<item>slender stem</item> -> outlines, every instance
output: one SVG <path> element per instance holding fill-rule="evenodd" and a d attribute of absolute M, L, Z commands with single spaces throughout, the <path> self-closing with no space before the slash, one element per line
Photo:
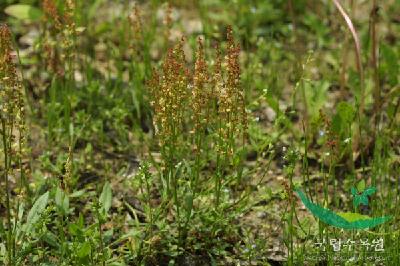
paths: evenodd
<path fill-rule="evenodd" d="M 342 64 L 340 76 L 340 96 L 343 101 L 345 99 L 346 81 L 347 64 L 348 56 L 348 36 L 349 35 L 345 34 L 343 45 L 342 60 Z"/>
<path fill-rule="evenodd" d="M 340 14 L 343 18 L 345 20 L 346 24 L 352 35 L 354 43 L 356 58 L 356 63 L 357 67 L 360 77 L 360 85 L 361 89 L 360 102 L 359 110 L 360 114 L 360 117 L 363 112 L 364 106 L 364 96 L 365 92 L 364 83 L 364 75 L 361 58 L 361 48 L 360 41 L 352 21 L 338 0 L 332 0 L 334 3 Z"/>
<path fill-rule="evenodd" d="M 290 15 L 292 22 L 294 40 L 295 44 L 297 40 L 297 30 L 296 15 L 294 10 L 293 1 L 294 0 L 289 0 L 288 3 L 288 7 Z"/>
<path fill-rule="evenodd" d="M 102 224 L 102 218 L 99 210 L 100 206 L 98 203 L 96 207 L 98 221 L 99 239 L 100 248 L 101 252 L 101 256 L 102 264 L 104 266 L 106 265 L 105 260 L 104 244 L 103 241 Z"/>
<path fill-rule="evenodd" d="M 376 26 L 377 22 L 378 10 L 377 1 L 373 0 L 371 15 L 371 20 L 370 25 L 372 44 L 371 51 L 374 82 L 374 88 L 373 92 L 374 96 L 374 104 L 373 108 L 375 116 L 375 127 L 373 132 L 375 136 L 378 125 L 380 116 L 381 96 L 380 81 L 378 67 L 378 55 L 377 57 L 378 49 L 378 45 Z"/>
<path fill-rule="evenodd" d="M 5 185 L 6 197 L 7 219 L 7 247 L 8 261 L 12 266 L 13 262 L 13 255 L 12 257 L 13 251 L 12 239 L 11 220 L 10 202 L 9 183 L 8 177 L 9 165 L 9 153 L 10 151 L 8 146 L 9 146 L 7 139 L 7 134 L 6 123 L 5 119 L 1 119 L 3 136 L 2 138 L 3 142 L 4 154 L 4 175 Z"/>

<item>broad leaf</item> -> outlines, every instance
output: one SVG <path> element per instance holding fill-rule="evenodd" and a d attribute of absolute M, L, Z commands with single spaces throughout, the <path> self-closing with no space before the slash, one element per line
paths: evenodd
<path fill-rule="evenodd" d="M 18 4 L 14 5 L 11 5 L 6 8 L 5 8 L 4 12 L 9 15 L 21 20 L 26 20 L 35 21 L 39 20 L 42 16 L 43 14 L 41 10 L 35 7 L 29 5 L 23 4 Z"/>
<path fill-rule="evenodd" d="M 55 202 L 57 207 L 64 215 L 68 214 L 69 210 L 69 200 L 68 196 L 61 188 L 57 187 L 55 197 Z"/>
<path fill-rule="evenodd" d="M 48 204 L 49 192 L 46 192 L 46 193 L 39 197 L 34 204 L 28 214 L 27 218 L 27 222 L 25 226 L 25 230 L 26 234 L 31 232 L 33 227 L 38 221 L 41 215 L 46 208 L 47 204 Z"/>
<path fill-rule="evenodd" d="M 57 238 L 56 234 L 55 236 L 51 231 L 46 231 L 44 235 L 42 235 L 42 240 L 46 242 L 48 244 L 52 246 L 52 247 L 59 248 L 59 244 Z"/>
<path fill-rule="evenodd" d="M 83 258 L 89 255 L 91 251 L 91 247 L 89 242 L 86 242 L 82 244 L 77 253 L 77 254 L 79 258 Z"/>
<path fill-rule="evenodd" d="M 100 196 L 99 201 L 100 201 L 105 212 L 107 213 L 111 206 L 112 202 L 112 192 L 111 187 L 109 182 L 106 182 L 104 185 L 102 192 Z"/>

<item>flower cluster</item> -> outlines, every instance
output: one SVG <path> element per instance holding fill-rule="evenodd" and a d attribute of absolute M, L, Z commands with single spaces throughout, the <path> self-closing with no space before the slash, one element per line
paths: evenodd
<path fill-rule="evenodd" d="M 220 127 L 220 137 L 223 139 L 230 140 L 234 139 L 237 134 L 242 133 L 244 135 L 247 129 L 247 116 L 245 106 L 244 92 L 240 85 L 240 71 L 239 58 L 240 48 L 234 41 L 233 35 L 231 27 L 228 27 L 227 36 L 227 50 L 226 61 L 227 75 L 226 82 L 222 81 L 221 69 L 216 68 L 216 76 L 221 80 L 217 81 L 217 90 L 219 97 L 219 114 L 225 126 Z M 233 153 L 233 145 L 229 145 L 228 150 L 229 153 Z"/>
<path fill-rule="evenodd" d="M 127 35 L 126 39 L 130 41 L 128 52 L 130 57 L 132 57 L 136 61 L 142 61 L 142 58 L 146 49 L 145 45 L 146 41 L 144 37 L 146 31 L 143 25 L 142 20 L 142 16 L 141 11 L 138 4 L 135 4 L 131 13 L 128 18 L 128 21 L 130 26 L 130 30 L 126 31 Z"/>
<path fill-rule="evenodd" d="M 199 37 L 193 76 L 188 71 L 185 67 L 185 56 L 183 52 L 183 40 L 173 49 L 168 52 L 162 68 L 162 75 L 154 71 L 152 80 L 149 84 L 150 93 L 152 98 L 151 102 L 154 112 L 153 120 L 156 133 L 160 141 L 161 148 L 173 146 L 177 146 L 178 136 L 183 136 L 190 132 L 194 137 L 194 150 L 198 151 L 207 145 L 215 147 L 224 156 L 231 156 L 234 152 L 237 138 L 241 134 L 245 135 L 247 128 L 247 119 L 245 104 L 244 92 L 240 84 L 239 47 L 234 41 L 231 27 L 227 35 L 227 55 L 224 62 L 226 67 L 222 68 L 221 52 L 218 47 L 214 68 L 213 79 L 210 76 L 204 53 L 203 41 Z M 203 143 L 211 135 L 216 136 L 214 143 Z"/>
<path fill-rule="evenodd" d="M 164 40 L 165 44 L 168 44 L 168 41 L 170 36 L 172 24 L 172 5 L 169 3 L 167 3 L 165 10 L 165 15 L 163 21 L 164 27 L 165 25 L 164 36 Z"/>
<path fill-rule="evenodd" d="M 75 21 L 74 23 L 75 3 L 71 0 L 67 0 L 66 3 L 66 11 L 64 15 L 65 26 L 63 34 L 63 47 L 65 52 L 64 55 L 67 59 L 75 57 L 74 56 L 75 39 L 77 35 L 77 31 Z"/>
<path fill-rule="evenodd" d="M 140 11 L 137 4 L 136 3 L 133 9 L 133 10 L 128 19 L 132 30 L 133 32 L 133 37 L 135 42 L 138 42 L 142 40 L 142 24 Z"/>
<path fill-rule="evenodd" d="M 60 16 L 59 16 L 57 8 L 55 3 L 54 0 L 43 0 L 42 2 L 42 6 L 44 13 L 45 16 L 44 17 L 45 21 L 52 21 L 54 26 L 58 29 L 60 29 L 62 28 L 62 24 Z"/>
<path fill-rule="evenodd" d="M 1 118 L 10 122 L 10 126 L 18 126 L 23 132 L 25 129 L 25 117 L 23 95 L 23 88 L 18 76 L 17 73 L 12 51 L 11 38 L 11 33 L 9 29 L 6 25 L 0 25 L 0 71 L 1 99 L 2 113 Z M 19 122 L 16 125 L 15 122 Z"/>
<path fill-rule="evenodd" d="M 194 74 L 193 80 L 192 99 L 192 109 L 193 107 L 192 119 L 194 123 L 194 128 L 193 133 L 200 131 L 204 131 L 209 121 L 210 103 L 211 93 L 211 89 L 209 85 L 209 76 L 207 68 L 207 64 L 205 60 L 204 53 L 203 43 L 200 37 L 198 40 L 198 49 L 196 53 L 196 58 Z"/>
<path fill-rule="evenodd" d="M 47 30 L 45 32 L 43 43 L 43 47 L 46 63 L 48 70 L 59 75 L 63 75 L 67 67 L 69 71 L 72 71 L 72 64 L 75 53 L 75 41 L 77 34 L 77 29 L 74 21 L 75 3 L 71 0 L 65 1 L 65 13 L 60 14 L 54 1 L 55 0 L 42 0 L 42 7 L 44 14 L 44 21 L 47 26 Z M 60 40 L 61 46 L 58 45 Z"/>
<path fill-rule="evenodd" d="M 4 151 L 12 161 L 21 166 L 20 169 L 22 172 L 22 161 L 26 156 L 26 149 L 25 145 L 26 141 L 26 133 L 25 112 L 24 95 L 22 83 L 19 78 L 17 73 L 16 66 L 14 62 L 13 51 L 11 43 L 12 38 L 9 28 L 5 25 L 0 25 L 0 103 L 1 113 L 0 117 L 3 126 L 2 133 L 6 143 L 6 147 L 3 147 Z"/>
<path fill-rule="evenodd" d="M 154 110 L 154 125 L 156 130 L 156 134 L 159 138 L 161 146 L 166 148 L 175 146 L 180 137 L 184 127 L 184 122 L 189 93 L 188 87 L 189 73 L 185 66 L 185 56 L 183 50 L 183 46 L 184 40 L 182 39 L 174 49 L 170 49 L 162 66 L 162 70 L 163 70 L 161 78 L 155 70 L 150 84 L 150 90 L 152 97 L 151 104 Z M 170 154 L 170 150 L 166 152 Z"/>
<path fill-rule="evenodd" d="M 213 84 L 215 88 L 215 93 L 217 100 L 218 125 L 217 138 L 217 151 L 224 157 L 233 155 L 236 144 L 235 141 L 240 134 L 242 134 L 244 144 L 246 136 L 247 126 L 247 117 L 245 105 L 244 91 L 240 83 L 240 68 L 239 57 L 240 49 L 239 45 L 235 43 L 233 36 L 232 28 L 228 26 L 227 33 L 227 53 L 224 62 L 222 62 L 220 48 L 217 46 L 217 51 L 216 62 L 214 68 L 214 79 Z M 226 69 L 226 73 L 225 74 L 221 66 L 224 65 Z"/>

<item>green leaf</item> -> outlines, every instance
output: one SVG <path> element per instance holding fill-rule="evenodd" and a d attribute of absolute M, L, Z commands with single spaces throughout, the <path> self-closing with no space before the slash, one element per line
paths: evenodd
<path fill-rule="evenodd" d="M 398 76 L 399 70 L 398 57 L 395 51 L 395 47 L 388 46 L 383 44 L 380 48 L 383 59 L 382 61 L 383 61 L 380 67 L 380 71 L 382 76 L 386 76 L 389 82 L 392 86 L 395 86 L 398 82 Z"/>
<path fill-rule="evenodd" d="M 88 18 L 90 19 L 94 17 L 97 13 L 97 11 L 100 5 L 106 1 L 104 0 L 95 0 L 95 1 L 90 7 L 88 13 Z"/>
<path fill-rule="evenodd" d="M 345 123 L 351 123 L 353 120 L 355 115 L 355 111 L 354 109 L 349 103 L 345 102 L 340 102 L 337 107 L 337 112 Z"/>
<path fill-rule="evenodd" d="M 64 215 L 68 214 L 69 210 L 69 200 L 68 196 L 61 188 L 57 187 L 55 197 L 55 202 L 57 207 Z"/>
<path fill-rule="evenodd" d="M 79 190 L 74 192 L 69 195 L 70 198 L 78 198 L 85 194 L 86 193 L 85 189 L 81 189 L 83 190 Z"/>
<path fill-rule="evenodd" d="M 27 218 L 27 222 L 25 226 L 25 230 L 26 234 L 31 232 L 33 227 L 38 221 L 41 215 L 45 209 L 48 203 L 49 193 L 50 192 L 46 192 L 46 193 L 39 197 L 32 207 L 28 214 Z"/>
<path fill-rule="evenodd" d="M 86 242 L 82 244 L 77 253 L 78 257 L 81 258 L 87 257 L 90 253 L 91 249 L 90 243 L 88 242 Z"/>
<path fill-rule="evenodd" d="M 104 209 L 105 213 L 107 213 L 111 206 L 112 202 L 112 192 L 111 187 L 109 182 L 106 182 L 104 185 L 102 192 L 100 196 L 99 200 L 102 205 L 103 209 Z"/>
<path fill-rule="evenodd" d="M 188 193 L 185 197 L 185 208 L 187 212 L 187 217 L 188 219 L 191 215 L 192 210 L 193 206 L 193 194 L 189 192 Z"/>
<path fill-rule="evenodd" d="M 360 214 L 358 213 L 353 213 L 347 212 L 345 213 L 341 212 L 340 212 L 336 214 L 338 215 L 346 220 L 346 221 L 351 222 L 362 220 L 366 220 L 371 219 L 369 216 Z"/>
<path fill-rule="evenodd" d="M 46 242 L 48 244 L 52 246 L 52 247 L 59 248 L 59 244 L 57 240 L 57 236 L 52 233 L 53 232 L 47 231 L 47 233 L 46 231 L 42 237 L 42 240 Z"/>
<path fill-rule="evenodd" d="M 365 188 L 365 180 L 361 180 L 357 185 L 357 189 L 359 193 L 360 193 L 364 192 Z"/>
<path fill-rule="evenodd" d="M 339 134 L 341 132 L 342 126 L 342 122 L 343 124 L 341 116 L 339 114 L 335 114 L 337 115 L 334 115 L 333 120 L 332 118 L 331 128 L 334 133 Z"/>
<path fill-rule="evenodd" d="M 35 7 L 29 5 L 23 4 L 18 4 L 14 5 L 11 5 L 6 8 L 5 8 L 4 12 L 9 15 L 21 20 L 26 20 L 35 21 L 39 20 L 42 16 L 43 14 L 41 10 Z"/>
<path fill-rule="evenodd" d="M 103 239 L 104 243 L 109 243 L 111 240 L 113 236 L 114 232 L 114 231 L 111 227 L 111 229 L 104 232 L 103 235 Z"/>

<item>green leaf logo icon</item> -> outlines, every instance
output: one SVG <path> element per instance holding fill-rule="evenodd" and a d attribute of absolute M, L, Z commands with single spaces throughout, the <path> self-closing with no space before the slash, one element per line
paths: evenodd
<path fill-rule="evenodd" d="M 368 216 L 357 213 L 344 213 L 342 212 L 336 213 L 331 210 L 322 207 L 310 201 L 306 196 L 300 189 L 296 189 L 295 191 L 305 206 L 315 217 L 328 224 L 339 228 L 348 229 L 346 230 L 355 229 L 363 229 L 372 228 L 388 221 L 393 217 L 390 216 L 384 216 L 380 217 L 372 218 Z M 372 187 L 364 190 L 361 195 L 358 194 L 358 190 L 354 187 L 350 190 L 355 198 L 353 202 L 355 204 L 365 203 L 368 204 L 368 196 L 376 192 L 376 188 Z"/>
<path fill-rule="evenodd" d="M 353 196 L 353 204 L 356 208 L 361 204 L 368 206 L 369 202 L 368 200 L 368 196 L 372 195 L 376 192 L 376 188 L 374 187 L 372 187 L 365 189 L 365 181 L 363 180 L 359 182 L 357 186 L 357 189 L 354 187 L 351 188 L 351 193 Z"/>

